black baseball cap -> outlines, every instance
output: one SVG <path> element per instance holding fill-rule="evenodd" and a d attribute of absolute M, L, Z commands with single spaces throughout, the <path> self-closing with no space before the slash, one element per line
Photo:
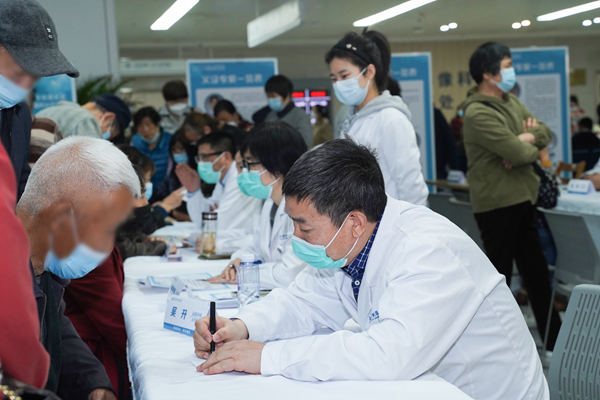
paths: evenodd
<path fill-rule="evenodd" d="M 102 94 L 94 97 L 92 101 L 99 105 L 108 111 L 114 113 L 122 131 L 124 131 L 129 125 L 132 119 L 131 112 L 128 106 L 122 99 L 117 96 L 113 94 Z"/>
<path fill-rule="evenodd" d="M 58 39 L 55 26 L 49 14 L 40 4 L 33 0 L 0 0 L 0 43 L 25 70 L 34 75 L 40 77 L 64 74 L 75 78 L 79 76 L 79 72 L 66 58 L 58 48 Z"/>

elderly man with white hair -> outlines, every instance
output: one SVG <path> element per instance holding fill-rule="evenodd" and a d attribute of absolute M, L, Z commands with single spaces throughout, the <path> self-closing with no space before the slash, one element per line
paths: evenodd
<path fill-rule="evenodd" d="M 78 335 L 68 318 L 64 316 L 65 303 L 62 299 L 63 290 L 70 280 L 80 278 L 98 266 L 113 249 L 116 229 L 131 213 L 133 197 L 140 197 L 140 186 L 138 178 L 130 162 L 124 154 L 108 141 L 84 137 L 70 137 L 50 147 L 37 162 L 33 168 L 22 197 L 17 206 L 17 214 L 24 226 L 30 242 L 30 258 L 41 329 L 41 340 L 51 358 L 50 372 L 46 388 L 55 392 L 64 400 L 98 399 L 115 399 L 109 379 L 103 366 Z"/>

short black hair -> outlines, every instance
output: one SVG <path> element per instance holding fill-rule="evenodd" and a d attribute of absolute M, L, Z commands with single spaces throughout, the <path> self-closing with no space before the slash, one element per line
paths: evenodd
<path fill-rule="evenodd" d="M 140 183 L 141 192 L 142 196 L 144 194 L 146 190 L 145 185 L 145 176 L 144 169 L 138 165 L 133 165 L 133 168 L 137 175 Z"/>
<path fill-rule="evenodd" d="M 175 80 L 167 82 L 163 87 L 162 92 L 165 101 L 170 101 L 183 100 L 188 98 L 188 91 L 186 86 L 184 82 L 180 80 Z"/>
<path fill-rule="evenodd" d="M 124 144 L 120 144 L 116 146 L 128 157 L 128 158 L 132 165 L 136 166 L 142 166 L 143 162 L 143 153 L 142 153 L 136 148 L 132 146 Z"/>
<path fill-rule="evenodd" d="M 270 174 L 286 176 L 294 164 L 299 158 L 308 149 L 305 141 L 302 136 L 295 128 L 284 122 L 280 121 L 274 122 L 265 122 L 252 129 L 247 135 L 240 148 L 242 156 L 248 151 Z"/>
<path fill-rule="evenodd" d="M 346 217 L 350 212 L 357 211 L 364 213 L 369 222 L 377 222 L 384 211 L 387 201 L 383 176 L 375 154 L 368 148 L 349 139 L 335 139 L 326 142 L 301 156 L 291 169 L 283 183 L 283 194 L 287 197 L 293 197 L 299 202 L 308 199 L 313 205 L 319 214 L 327 216 L 335 226 L 340 227 Z"/>
<path fill-rule="evenodd" d="M 282 75 L 275 75 L 268 79 L 265 85 L 265 92 L 270 94 L 270 92 L 279 94 L 284 99 L 292 94 L 293 90 L 293 85 L 290 79 Z"/>
<path fill-rule="evenodd" d="M 216 103 L 216 104 L 213 110 L 214 111 L 213 113 L 215 117 L 222 111 L 226 111 L 228 113 L 232 115 L 235 115 L 237 111 L 233 103 L 227 100 L 221 100 Z"/>
<path fill-rule="evenodd" d="M 145 172 L 150 172 L 151 175 L 154 175 L 156 171 L 156 166 L 155 164 L 150 157 L 142 153 L 141 154 L 142 161 L 140 166 L 142 167 Z"/>
<path fill-rule="evenodd" d="M 137 132 L 137 128 L 144 118 L 147 117 L 156 125 L 158 126 L 161 120 L 160 116 L 156 110 L 152 107 L 148 106 L 149 107 L 144 107 L 139 110 L 134 114 L 133 119 L 133 127 Z"/>
<path fill-rule="evenodd" d="M 579 129 L 583 131 L 591 131 L 593 127 L 593 123 L 592 119 L 588 117 L 583 117 L 585 118 L 581 118 L 578 123 Z"/>
<path fill-rule="evenodd" d="M 478 47 L 472 55 L 469 62 L 469 69 L 471 75 L 477 84 L 480 84 L 483 80 L 483 73 L 489 73 L 492 75 L 497 75 L 500 71 L 501 61 L 506 58 L 512 58 L 510 50 L 508 47 L 500 43 L 492 42 L 488 42 Z"/>
<path fill-rule="evenodd" d="M 572 102 L 578 105 L 579 105 L 578 98 L 576 95 L 570 95 L 570 102 Z"/>
<path fill-rule="evenodd" d="M 208 144 L 214 152 L 230 152 L 232 159 L 236 153 L 236 149 L 233 138 L 228 134 L 224 132 L 220 131 L 218 132 L 214 132 L 203 137 L 197 143 L 198 147 L 204 144 Z"/>

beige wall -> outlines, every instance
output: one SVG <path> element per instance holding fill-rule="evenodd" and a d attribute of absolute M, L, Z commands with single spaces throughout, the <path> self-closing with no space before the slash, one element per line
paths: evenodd
<path fill-rule="evenodd" d="M 329 44 L 319 46 L 292 46 L 288 47 L 264 46 L 253 49 L 243 48 L 232 48 L 208 49 L 201 48 L 187 49 L 121 49 L 121 55 L 134 59 L 179 58 L 277 57 L 279 61 L 279 72 L 295 80 L 313 78 L 327 78 L 328 69 L 323 60 L 325 52 L 329 49 Z M 413 52 L 428 51 L 432 53 L 432 69 L 435 105 L 440 108 L 440 96 L 452 96 L 452 109 L 463 100 L 468 87 L 457 82 L 459 72 L 468 70 L 468 60 L 474 49 L 484 41 L 454 41 L 403 43 L 392 43 L 392 52 Z M 599 100 L 595 82 L 596 74 L 600 69 L 600 46 L 598 46 L 598 37 L 578 36 L 564 38 L 528 38 L 500 40 L 511 48 L 535 46 L 568 46 L 570 53 L 570 68 L 586 70 L 586 85 L 571 87 L 571 93 L 578 95 L 582 108 L 596 120 L 595 107 Z M 155 78 L 138 78 L 129 85 L 139 90 L 157 93 L 164 82 L 174 77 L 157 77 Z M 449 72 L 452 77 L 452 86 L 440 88 L 438 77 L 441 72 Z M 447 118 L 454 116 L 454 110 L 443 110 Z M 340 103 L 335 102 L 333 112 Z M 156 102 L 156 94 L 150 97 Z"/>

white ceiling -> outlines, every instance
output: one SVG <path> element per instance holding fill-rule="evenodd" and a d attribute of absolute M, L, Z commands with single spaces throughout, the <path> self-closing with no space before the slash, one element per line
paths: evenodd
<path fill-rule="evenodd" d="M 438 0 L 419 8 L 371 27 L 382 32 L 393 42 L 444 40 L 494 39 L 514 37 L 552 37 L 600 34 L 600 24 L 583 27 L 581 21 L 600 17 L 600 9 L 548 22 L 536 22 L 536 16 L 585 3 L 592 0 Z M 167 31 L 151 31 L 150 26 L 175 0 L 115 0 L 120 48 L 218 47 L 246 47 L 246 24 L 258 15 L 263 14 L 286 2 L 286 0 L 202 0 L 178 22 Z M 353 29 L 352 22 L 401 3 L 404 0 L 303 0 L 305 9 L 305 22 L 301 26 L 262 45 L 293 45 L 330 44 L 348 31 Z M 511 28 L 511 23 L 529 18 L 531 26 L 515 30 Z M 450 22 L 458 22 L 458 29 L 447 32 L 440 32 L 439 27 Z"/>

